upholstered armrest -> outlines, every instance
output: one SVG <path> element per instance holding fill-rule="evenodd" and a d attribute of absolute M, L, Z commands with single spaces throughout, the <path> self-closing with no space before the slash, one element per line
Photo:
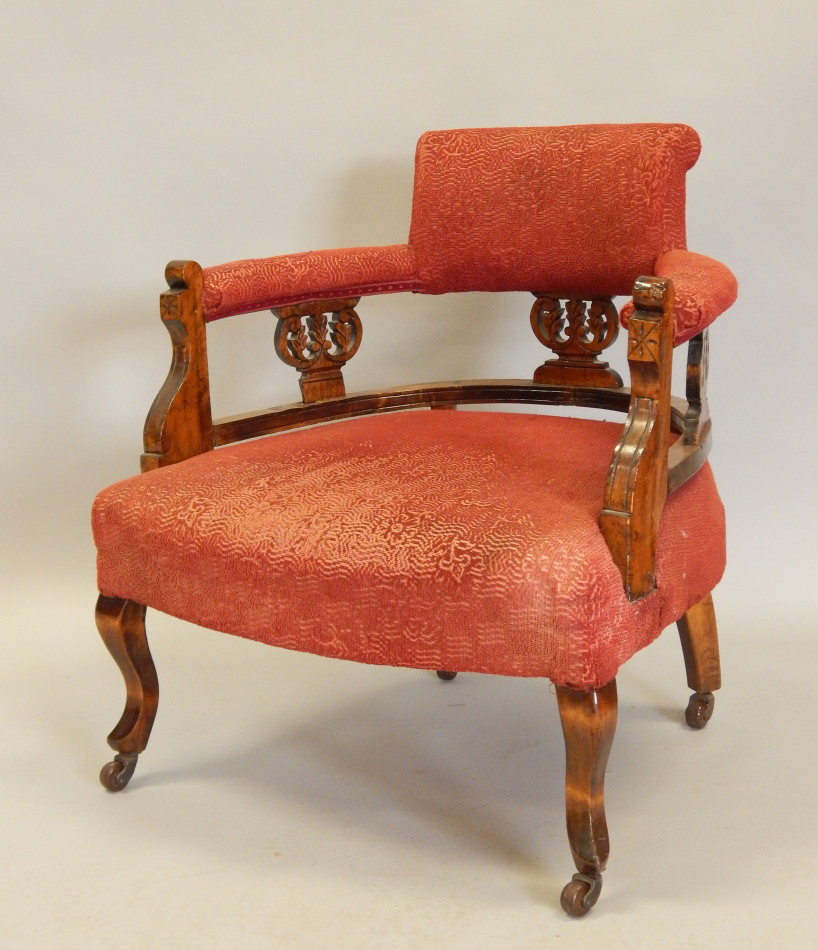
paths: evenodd
<path fill-rule="evenodd" d="M 240 313 L 247 313 L 317 299 L 330 299 L 419 290 L 421 285 L 413 250 L 406 244 L 377 247 L 364 247 L 316 251 L 259 259 L 241 260 L 203 269 L 203 296 L 205 321 L 210 321 Z"/>
<path fill-rule="evenodd" d="M 732 305 L 737 295 L 737 281 L 731 271 L 721 263 L 711 258 L 685 250 L 672 250 L 660 256 L 654 268 L 654 276 L 673 279 L 675 298 L 674 346 L 678 346 L 694 337 L 713 322 L 718 316 Z M 621 320 L 626 327 L 635 307 L 632 301 L 622 309 Z"/>

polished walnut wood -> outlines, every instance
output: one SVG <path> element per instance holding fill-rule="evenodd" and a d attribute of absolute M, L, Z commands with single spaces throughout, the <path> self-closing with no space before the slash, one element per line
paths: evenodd
<path fill-rule="evenodd" d="M 581 387 L 562 387 L 541 385 L 527 380 L 464 380 L 402 386 L 371 392 L 361 392 L 306 405 L 301 402 L 217 419 L 214 425 L 214 443 L 220 445 L 324 422 L 333 421 L 381 412 L 423 408 L 453 408 L 457 405 L 494 403 L 575 406 L 626 412 L 629 404 L 629 391 Z M 686 404 L 680 403 L 676 408 L 673 421 L 679 434 L 683 431 Z"/>
<path fill-rule="evenodd" d="M 686 389 L 687 407 L 685 414 L 683 438 L 677 440 L 670 448 L 668 455 L 668 490 L 673 491 L 703 465 L 709 454 L 712 442 L 711 425 L 706 393 L 709 357 L 708 329 L 704 331 L 689 341 L 686 377 Z"/>
<path fill-rule="evenodd" d="M 669 493 L 676 490 L 698 471 L 707 460 L 712 444 L 712 440 L 709 430 L 702 442 L 695 444 L 687 444 L 682 437 L 678 439 L 669 447 L 668 456 L 667 484 Z M 670 430 L 675 433 L 675 427 Z"/>
<path fill-rule="evenodd" d="M 144 451 L 141 461 L 142 472 L 178 462 L 212 449 L 213 443 L 208 364 L 202 298 L 202 271 L 200 265 L 190 261 L 171 261 L 166 268 L 166 277 L 169 289 L 160 296 L 160 315 L 172 341 L 172 362 L 168 375 L 149 412 L 144 429 Z"/>
<path fill-rule="evenodd" d="M 709 331 L 705 330 L 690 340 L 688 346 L 688 356 L 686 376 L 686 396 L 688 403 L 688 409 L 685 420 L 684 440 L 685 444 L 698 446 L 709 437 L 711 425 L 707 395 L 707 384 L 709 368 Z"/>
<path fill-rule="evenodd" d="M 712 595 L 707 595 L 703 600 L 687 611 L 677 623 L 686 669 L 688 686 L 694 691 L 686 710 L 686 720 L 692 728 L 702 729 L 711 718 L 715 702 L 713 693 L 721 687 L 721 671 L 717 627 Z"/>
<path fill-rule="evenodd" d="M 552 294 L 538 294 L 530 314 L 531 326 L 538 340 L 556 354 L 556 359 L 548 360 L 535 370 L 534 381 L 541 383 L 572 386 L 619 388 L 623 385 L 621 377 L 605 362 L 599 360 L 599 354 L 615 342 L 619 329 L 618 311 L 610 297 L 592 298 L 589 308 L 585 300 L 578 298 L 567 298 L 563 307 L 562 299 Z"/>
<path fill-rule="evenodd" d="M 668 447 L 671 419 L 671 383 L 674 300 L 672 283 L 665 279 L 644 277 L 637 280 L 634 289 L 635 310 L 629 321 L 628 359 L 631 375 L 631 397 L 629 410 L 622 436 L 613 456 L 607 481 L 602 512 L 599 521 L 603 535 L 622 576 L 627 596 L 634 601 L 655 588 L 654 566 L 656 542 L 661 514 L 667 494 Z"/>
<path fill-rule="evenodd" d="M 300 385 L 303 401 L 307 403 L 343 397 L 345 393 L 342 371 L 343 364 L 354 356 L 360 345 L 362 337 L 362 325 L 355 308 L 360 298 L 320 300 L 271 310 L 278 318 L 275 340 L 278 354 L 284 362 L 300 371 Z"/>
<path fill-rule="evenodd" d="M 158 679 L 148 644 L 145 625 L 146 607 L 135 602 L 100 595 L 97 603 L 96 621 L 99 632 L 106 646 L 122 673 L 126 687 L 126 703 L 121 718 L 108 737 L 108 744 L 118 753 L 113 761 L 104 766 L 100 775 L 101 783 L 111 791 L 118 791 L 125 787 L 133 774 L 138 756 L 146 747 L 156 715 L 159 694 Z"/>
<path fill-rule="evenodd" d="M 577 872 L 563 891 L 561 901 L 564 910 L 572 916 L 584 916 L 598 899 L 604 870 L 609 856 L 609 840 L 604 805 L 605 771 L 615 732 L 617 716 L 617 684 L 613 680 L 603 688 L 586 692 L 558 686 L 556 690 L 566 750 L 566 816 L 569 841 Z"/>

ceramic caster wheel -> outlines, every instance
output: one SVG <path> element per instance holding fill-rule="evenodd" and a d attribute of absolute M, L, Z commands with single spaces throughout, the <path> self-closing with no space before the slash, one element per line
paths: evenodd
<path fill-rule="evenodd" d="M 100 773 L 100 783 L 108 790 L 112 792 L 120 791 L 126 787 L 135 770 L 138 757 L 137 755 L 131 755 L 117 754 L 114 759 L 103 767 Z"/>
<path fill-rule="evenodd" d="M 570 917 L 581 917 L 587 914 L 597 901 L 601 892 L 602 882 L 601 877 L 594 877 L 582 874 L 575 874 L 572 879 L 563 889 L 560 900 L 563 909 Z"/>
<path fill-rule="evenodd" d="M 713 714 L 715 699 L 712 693 L 694 693 L 691 697 L 686 710 L 685 716 L 687 724 L 692 728 L 697 729 L 701 729 L 705 727 Z"/>
<path fill-rule="evenodd" d="M 442 680 L 448 681 L 454 679 L 457 675 L 457 673 L 452 671 L 439 670 L 436 675 Z"/>

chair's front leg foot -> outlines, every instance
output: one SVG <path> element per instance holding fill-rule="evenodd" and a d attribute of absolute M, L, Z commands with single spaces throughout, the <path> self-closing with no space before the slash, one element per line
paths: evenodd
<path fill-rule="evenodd" d="M 158 679 L 147 641 L 145 622 L 146 607 L 136 602 L 100 596 L 96 607 L 96 622 L 100 635 L 123 675 L 127 693 L 125 708 L 119 722 L 108 737 L 108 743 L 118 754 L 100 772 L 100 781 L 109 791 L 119 791 L 127 785 L 135 769 L 138 756 L 146 747 L 156 714 L 158 703 Z"/>
<path fill-rule="evenodd" d="M 717 628 L 712 596 L 708 595 L 680 618 L 677 624 L 685 662 L 688 686 L 695 691 L 690 698 L 685 714 L 686 722 L 691 728 L 702 729 L 711 718 L 715 703 L 713 692 L 721 687 L 720 661 Z"/>
<path fill-rule="evenodd" d="M 571 916 L 584 916 L 598 900 L 602 884 L 602 872 L 605 868 L 609 853 L 609 842 L 604 806 L 604 776 L 615 731 L 617 714 L 617 694 L 615 680 L 602 688 L 585 692 L 557 686 L 557 696 L 566 749 L 566 813 L 569 842 L 578 872 L 562 891 L 561 906 Z"/>

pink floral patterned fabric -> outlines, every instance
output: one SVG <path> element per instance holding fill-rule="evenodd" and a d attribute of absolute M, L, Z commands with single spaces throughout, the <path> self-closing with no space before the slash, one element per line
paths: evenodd
<path fill-rule="evenodd" d="M 638 275 L 650 274 L 657 258 L 668 250 L 685 247 L 685 176 L 700 154 L 700 141 L 694 130 L 684 125 L 637 124 L 528 128 L 471 129 L 425 133 L 418 142 L 410 243 L 415 251 L 424 292 L 479 291 L 551 291 L 590 296 L 629 294 Z"/>
<path fill-rule="evenodd" d="M 674 345 L 679 345 L 689 340 L 708 326 L 735 302 L 738 289 L 736 279 L 726 266 L 706 256 L 682 250 L 673 250 L 659 257 L 653 271 L 654 276 L 671 278 L 674 284 L 675 300 L 675 322 Z M 626 328 L 634 309 L 632 300 L 621 310 L 621 321 Z"/>
<path fill-rule="evenodd" d="M 735 300 L 735 279 L 722 264 L 685 252 L 685 175 L 698 157 L 701 142 L 693 129 L 676 123 L 528 128 L 473 129 L 427 132 L 418 142 L 411 230 L 408 244 L 319 251 L 232 262 L 204 269 L 204 312 L 207 320 L 316 299 L 411 291 L 432 294 L 470 290 L 555 292 L 584 296 L 630 294 L 637 275 L 673 276 L 677 282 L 677 344 L 696 334 Z"/>
<path fill-rule="evenodd" d="M 657 554 L 657 590 L 632 605 L 597 525 L 608 465 L 622 425 L 520 413 L 418 411 L 380 415 L 287 433 L 223 448 L 113 485 L 98 495 L 93 514 L 101 593 L 131 599 L 200 625 L 296 650 L 378 664 L 543 677 L 578 688 L 599 687 L 612 680 L 621 664 L 716 586 L 725 562 L 723 510 L 708 466 L 670 496 L 663 514 Z"/>
<path fill-rule="evenodd" d="M 234 315 L 310 300 L 421 290 L 412 248 L 404 244 L 382 247 L 363 247 L 309 252 L 252 260 L 242 260 L 204 269 L 204 310 L 207 321 Z"/>

